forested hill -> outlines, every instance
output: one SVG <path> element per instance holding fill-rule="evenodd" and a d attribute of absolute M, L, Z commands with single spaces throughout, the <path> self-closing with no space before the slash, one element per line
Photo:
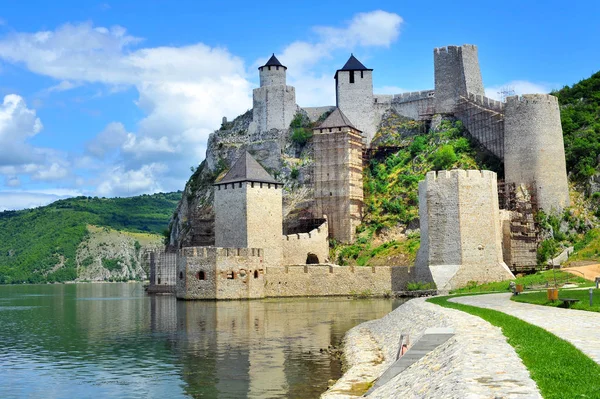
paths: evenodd
<path fill-rule="evenodd" d="M 126 198 L 116 198 L 78 197 L 57 201 L 47 206 L 19 211 L 5 211 L 0 214 L 0 283 L 71 281 L 77 277 L 76 255 L 78 247 L 88 234 L 88 225 L 102 226 L 110 229 L 161 234 L 168 226 L 169 221 L 181 197 L 181 192 L 163 193 Z"/>
<path fill-rule="evenodd" d="M 561 118 L 563 130 L 567 167 L 571 180 L 582 183 L 599 171 L 600 139 L 600 71 L 590 77 L 579 82 L 570 87 L 566 86 L 563 89 L 550 93 L 558 97 L 561 108 Z"/>

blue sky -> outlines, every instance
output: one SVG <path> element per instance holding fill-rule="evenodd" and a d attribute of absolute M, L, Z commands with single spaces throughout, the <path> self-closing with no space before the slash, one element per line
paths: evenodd
<path fill-rule="evenodd" d="M 204 159 L 208 134 L 219 126 L 222 115 L 231 119 L 251 107 L 251 90 L 258 85 L 257 68 L 273 51 L 288 68 L 288 84 L 295 85 L 299 106 L 334 105 L 334 74 L 352 52 L 368 67 L 374 69 L 375 93 L 395 93 L 433 88 L 433 49 L 440 46 L 469 43 L 478 45 L 483 78 L 487 94 L 495 97 L 500 88 L 510 86 L 518 93 L 546 92 L 583 79 L 600 69 L 600 53 L 597 49 L 600 25 L 594 22 L 600 15 L 599 1 L 545 2 L 543 7 L 524 1 L 484 2 L 332 1 L 285 2 L 278 8 L 273 2 L 137 1 L 3 1 L 0 10 L 0 210 L 38 206 L 63 197 L 81 195 L 113 197 L 182 189 L 193 167 Z"/>

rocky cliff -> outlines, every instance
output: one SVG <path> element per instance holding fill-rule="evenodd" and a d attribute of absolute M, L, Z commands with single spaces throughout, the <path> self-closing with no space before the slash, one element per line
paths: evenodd
<path fill-rule="evenodd" d="M 312 186 L 313 149 L 311 141 L 312 128 L 326 117 L 326 113 L 312 123 L 305 111 L 299 111 L 289 129 L 278 130 L 274 129 L 267 132 L 248 133 L 248 128 L 252 119 L 252 111 L 249 111 L 230 122 L 224 122 L 220 129 L 211 134 L 208 140 L 206 158 L 193 173 L 186 185 L 183 196 L 171 220 L 169 227 L 169 241 L 166 249 L 172 250 L 188 246 L 214 245 L 213 183 L 223 175 L 246 150 L 275 178 L 284 183 L 284 223 L 289 224 L 302 212 L 309 212 L 313 197 Z"/>

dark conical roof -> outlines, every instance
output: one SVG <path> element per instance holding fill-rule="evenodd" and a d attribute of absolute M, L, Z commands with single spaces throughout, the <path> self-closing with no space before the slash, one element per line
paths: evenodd
<path fill-rule="evenodd" d="M 261 67 L 259 67 L 259 69 L 263 67 L 274 66 L 280 66 L 286 69 L 288 68 L 283 65 L 282 65 L 280 61 L 276 58 L 275 54 L 273 53 L 269 60 L 268 60 L 266 64 Z"/>
<path fill-rule="evenodd" d="M 214 183 L 217 185 L 228 183 L 242 182 L 246 181 L 255 182 L 269 183 L 282 184 L 271 177 L 267 171 L 246 151 L 233 165 L 221 181 Z"/>
<path fill-rule="evenodd" d="M 360 132 L 349 120 L 338 107 L 316 128 L 320 129 L 331 128 L 346 127 L 350 127 Z"/>
<path fill-rule="evenodd" d="M 350 71 L 355 70 L 353 71 L 362 70 L 372 70 L 365 67 L 359 60 L 355 58 L 353 54 L 352 53 L 350 57 L 348 60 L 341 70 L 344 71 Z"/>

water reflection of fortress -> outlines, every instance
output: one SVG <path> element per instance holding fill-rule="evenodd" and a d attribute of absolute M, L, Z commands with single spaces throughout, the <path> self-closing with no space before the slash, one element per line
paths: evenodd
<path fill-rule="evenodd" d="M 186 383 L 184 390 L 193 397 L 216 397 L 219 392 L 227 397 L 315 397 L 327 389 L 327 380 L 338 378 L 341 373 L 338 361 L 320 349 L 339 343 L 345 331 L 362 321 L 385 315 L 392 310 L 392 301 L 351 301 L 343 299 L 262 301 L 203 301 L 199 302 L 177 301 L 171 296 L 151 296 L 151 328 L 153 333 L 165 334 L 182 367 L 181 374 Z"/>

